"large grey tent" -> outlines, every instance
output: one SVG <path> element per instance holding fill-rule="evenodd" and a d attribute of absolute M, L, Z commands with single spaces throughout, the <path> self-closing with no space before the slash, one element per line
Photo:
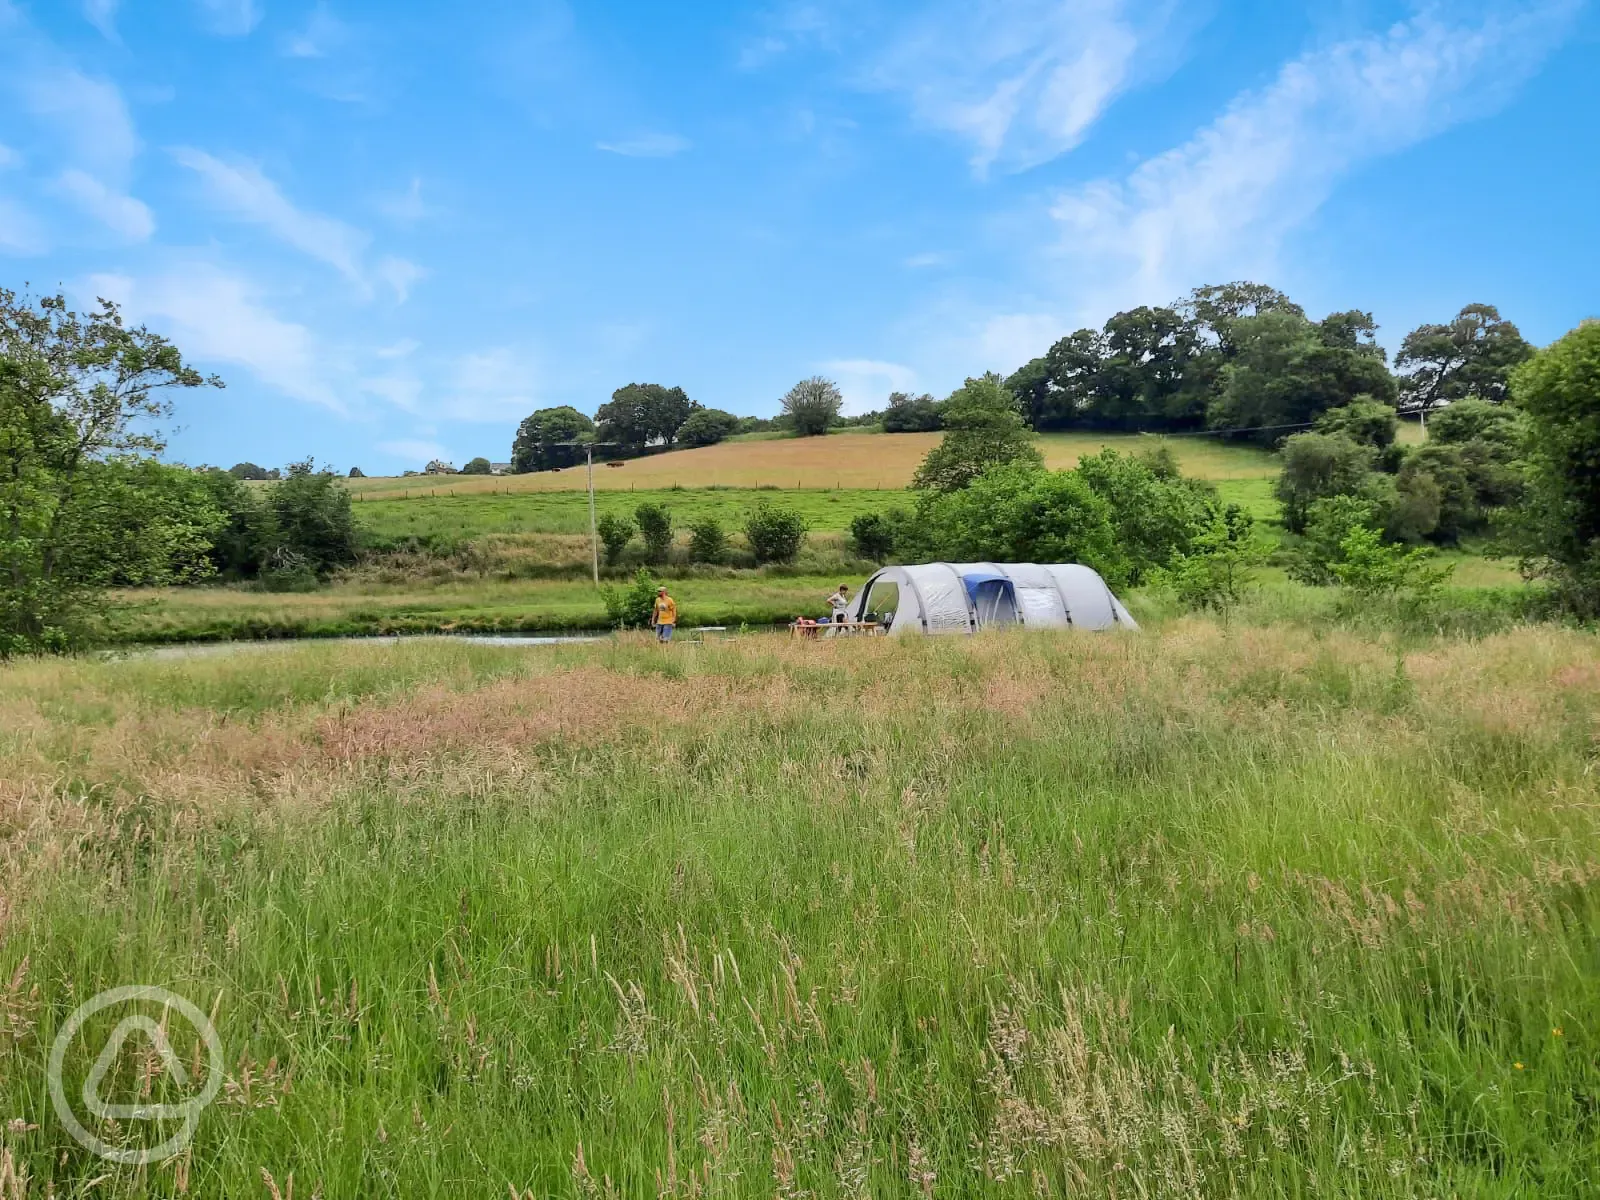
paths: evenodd
<path fill-rule="evenodd" d="M 1077 564 L 936 563 L 887 567 L 874 574 L 863 587 L 849 613 L 853 620 L 864 620 L 869 612 L 879 612 L 893 635 L 916 633 L 972 633 L 985 628 L 1020 625 L 1030 628 L 1137 629 L 1136 623 L 1096 570 Z M 891 587 L 896 591 L 892 612 L 884 610 Z"/>

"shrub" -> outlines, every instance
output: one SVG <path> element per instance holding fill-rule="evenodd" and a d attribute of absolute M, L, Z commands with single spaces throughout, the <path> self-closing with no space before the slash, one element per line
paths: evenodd
<path fill-rule="evenodd" d="M 858 556 L 882 564 L 894 552 L 896 540 L 896 523 L 894 518 L 885 513 L 867 513 L 859 515 L 852 520 L 850 527 L 851 546 Z"/>
<path fill-rule="evenodd" d="M 353 466 L 349 469 L 348 478 L 355 479 L 360 479 L 365 478 L 364 472 L 358 466 Z"/>
<path fill-rule="evenodd" d="M 814 436 L 824 434 L 838 416 L 843 402 L 842 394 L 834 382 L 820 376 L 813 376 L 794 385 L 781 401 L 782 410 L 797 436 Z"/>
<path fill-rule="evenodd" d="M 1338 583 L 1364 599 L 1377 599 L 1402 595 L 1409 605 L 1418 607 L 1432 600 L 1452 572 L 1453 566 L 1433 567 L 1428 564 L 1434 551 L 1424 548 L 1407 548 L 1383 542 L 1380 532 L 1364 525 L 1350 527 L 1339 546 L 1339 556 L 1328 565 Z"/>
<path fill-rule="evenodd" d="M 673 540 L 674 530 L 670 510 L 663 505 L 647 502 L 637 506 L 634 514 L 649 560 L 655 563 L 666 562 Z"/>
<path fill-rule="evenodd" d="M 492 467 L 490 461 L 485 457 L 479 456 L 471 459 L 462 467 L 460 473 L 464 475 L 492 475 Z"/>
<path fill-rule="evenodd" d="M 1218 509 L 1214 495 L 1206 485 L 1181 477 L 1169 451 L 1163 446 L 1156 456 L 1130 456 L 1108 449 L 1080 460 L 1075 473 L 1107 503 L 1118 543 L 1130 562 L 1129 583 L 1140 584 L 1148 570 L 1168 567 L 1193 547 L 1195 537 L 1210 526 Z"/>
<path fill-rule="evenodd" d="M 1302 539 L 1290 556 L 1286 569 L 1291 578 L 1311 586 L 1325 586 L 1338 582 L 1331 566 L 1341 558 L 1343 542 L 1354 528 L 1374 527 L 1375 515 L 1372 502 L 1359 496 L 1341 495 L 1315 501 L 1308 510 Z"/>
<path fill-rule="evenodd" d="M 1275 487 L 1275 494 L 1282 507 L 1284 525 L 1291 533 L 1305 532 L 1311 506 L 1321 499 L 1357 494 L 1372 471 L 1374 451 L 1343 434 L 1305 433 L 1286 438 L 1282 448 L 1282 469 Z"/>
<path fill-rule="evenodd" d="M 608 513 L 599 517 L 596 526 L 597 533 L 604 547 L 608 565 L 616 565 L 620 560 L 628 544 L 637 530 L 633 520 L 620 514 Z"/>
<path fill-rule="evenodd" d="M 964 488 L 988 469 L 1014 463 L 1035 468 L 1043 466 L 1042 458 L 1012 396 L 995 375 L 971 378 L 946 403 L 944 414 L 945 436 L 918 466 L 912 485 L 919 490 L 950 492 Z"/>
<path fill-rule="evenodd" d="M 691 524 L 689 552 L 692 561 L 713 564 L 721 564 L 726 560 L 728 552 L 728 540 L 722 524 L 714 518 L 707 517 Z"/>
<path fill-rule="evenodd" d="M 739 418 L 726 411 L 706 408 L 694 411 L 676 431 L 675 442 L 688 447 L 714 445 L 732 435 L 739 428 Z"/>
<path fill-rule="evenodd" d="M 1253 569 L 1268 558 L 1269 548 L 1256 533 L 1252 516 L 1234 504 L 1213 514 L 1210 523 L 1193 535 L 1189 549 L 1175 555 L 1169 567 L 1152 572 L 1153 582 L 1171 591 L 1184 606 L 1192 610 L 1212 609 L 1225 616 L 1242 600 L 1253 577 Z"/>
<path fill-rule="evenodd" d="M 267 502 L 275 523 L 279 545 L 302 558 L 312 572 L 320 576 L 333 568 L 355 562 L 359 548 L 357 527 L 353 514 L 350 494 L 330 471 L 316 469 L 311 459 L 289 465 L 287 477 L 269 490 Z"/>
<path fill-rule="evenodd" d="M 613 627 L 621 629 L 649 627 L 651 621 L 658 584 L 648 569 L 640 567 L 629 587 L 619 588 L 608 585 L 601 588 L 602 599 Z"/>
<path fill-rule="evenodd" d="M 746 515 L 744 533 L 758 564 L 794 562 L 806 537 L 806 522 L 796 510 L 763 502 L 754 508 Z"/>
<path fill-rule="evenodd" d="M 887 406 L 881 417 L 882 428 L 886 433 L 909 432 L 932 432 L 941 430 L 944 426 L 943 404 L 927 393 L 914 397 L 907 393 L 895 392 L 890 395 Z"/>

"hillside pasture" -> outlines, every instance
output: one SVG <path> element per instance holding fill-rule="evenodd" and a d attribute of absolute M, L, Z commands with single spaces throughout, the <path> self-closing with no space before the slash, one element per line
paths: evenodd
<path fill-rule="evenodd" d="M 619 465 L 595 465 L 596 490 L 619 491 L 706 487 L 862 490 L 897 490 L 906 487 L 923 458 L 942 439 L 942 434 L 874 434 L 857 432 L 817 438 L 785 438 L 730 442 L 627 460 Z M 1159 444 L 1171 448 L 1186 474 L 1217 481 L 1271 478 L 1277 469 L 1273 456 L 1259 450 L 1202 437 L 1157 438 L 1144 435 L 1046 434 L 1037 439 L 1049 467 L 1072 468 L 1079 458 L 1108 446 L 1128 452 Z M 351 492 L 368 499 L 450 495 L 460 496 L 586 490 L 586 471 L 581 467 L 503 477 L 457 476 L 358 479 L 349 481 Z"/>

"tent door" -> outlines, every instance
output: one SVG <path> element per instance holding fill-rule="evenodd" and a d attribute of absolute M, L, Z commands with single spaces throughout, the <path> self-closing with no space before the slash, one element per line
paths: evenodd
<path fill-rule="evenodd" d="M 1018 623 L 1017 606 L 1012 583 L 1005 580 L 985 580 L 972 589 L 972 597 L 977 615 L 978 628 L 1014 625 Z"/>

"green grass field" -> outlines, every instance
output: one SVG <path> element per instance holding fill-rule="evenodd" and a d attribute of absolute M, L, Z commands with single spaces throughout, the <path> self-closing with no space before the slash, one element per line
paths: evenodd
<path fill-rule="evenodd" d="M 1548 627 L 1459 641 L 1183 619 L 1134 635 L 1032 635 L 797 644 L 771 635 L 665 650 L 637 641 L 519 651 L 443 644 L 282 646 L 219 659 L 17 662 L 0 669 L 0 1195 L 19 1197 L 288 1196 L 360 1197 L 1384 1197 L 1589 1198 L 1600 1175 L 1600 771 L 1600 639 Z M 68 1013 L 102 989 L 131 982 L 164 985 L 216 1016 L 225 1079 L 186 1156 L 144 1168 L 102 1162 L 71 1140 L 46 1095 L 47 1058 Z M 109 1061 L 102 1097 L 116 1103 L 183 1099 L 135 1044 Z M 75 1098 L 120 1010 L 105 1011 L 65 1051 L 62 1080 Z M 171 1124 L 89 1121 L 118 1147 L 146 1146 Z M 174 1053 L 206 1075 L 193 1031 L 172 1018 Z"/>

